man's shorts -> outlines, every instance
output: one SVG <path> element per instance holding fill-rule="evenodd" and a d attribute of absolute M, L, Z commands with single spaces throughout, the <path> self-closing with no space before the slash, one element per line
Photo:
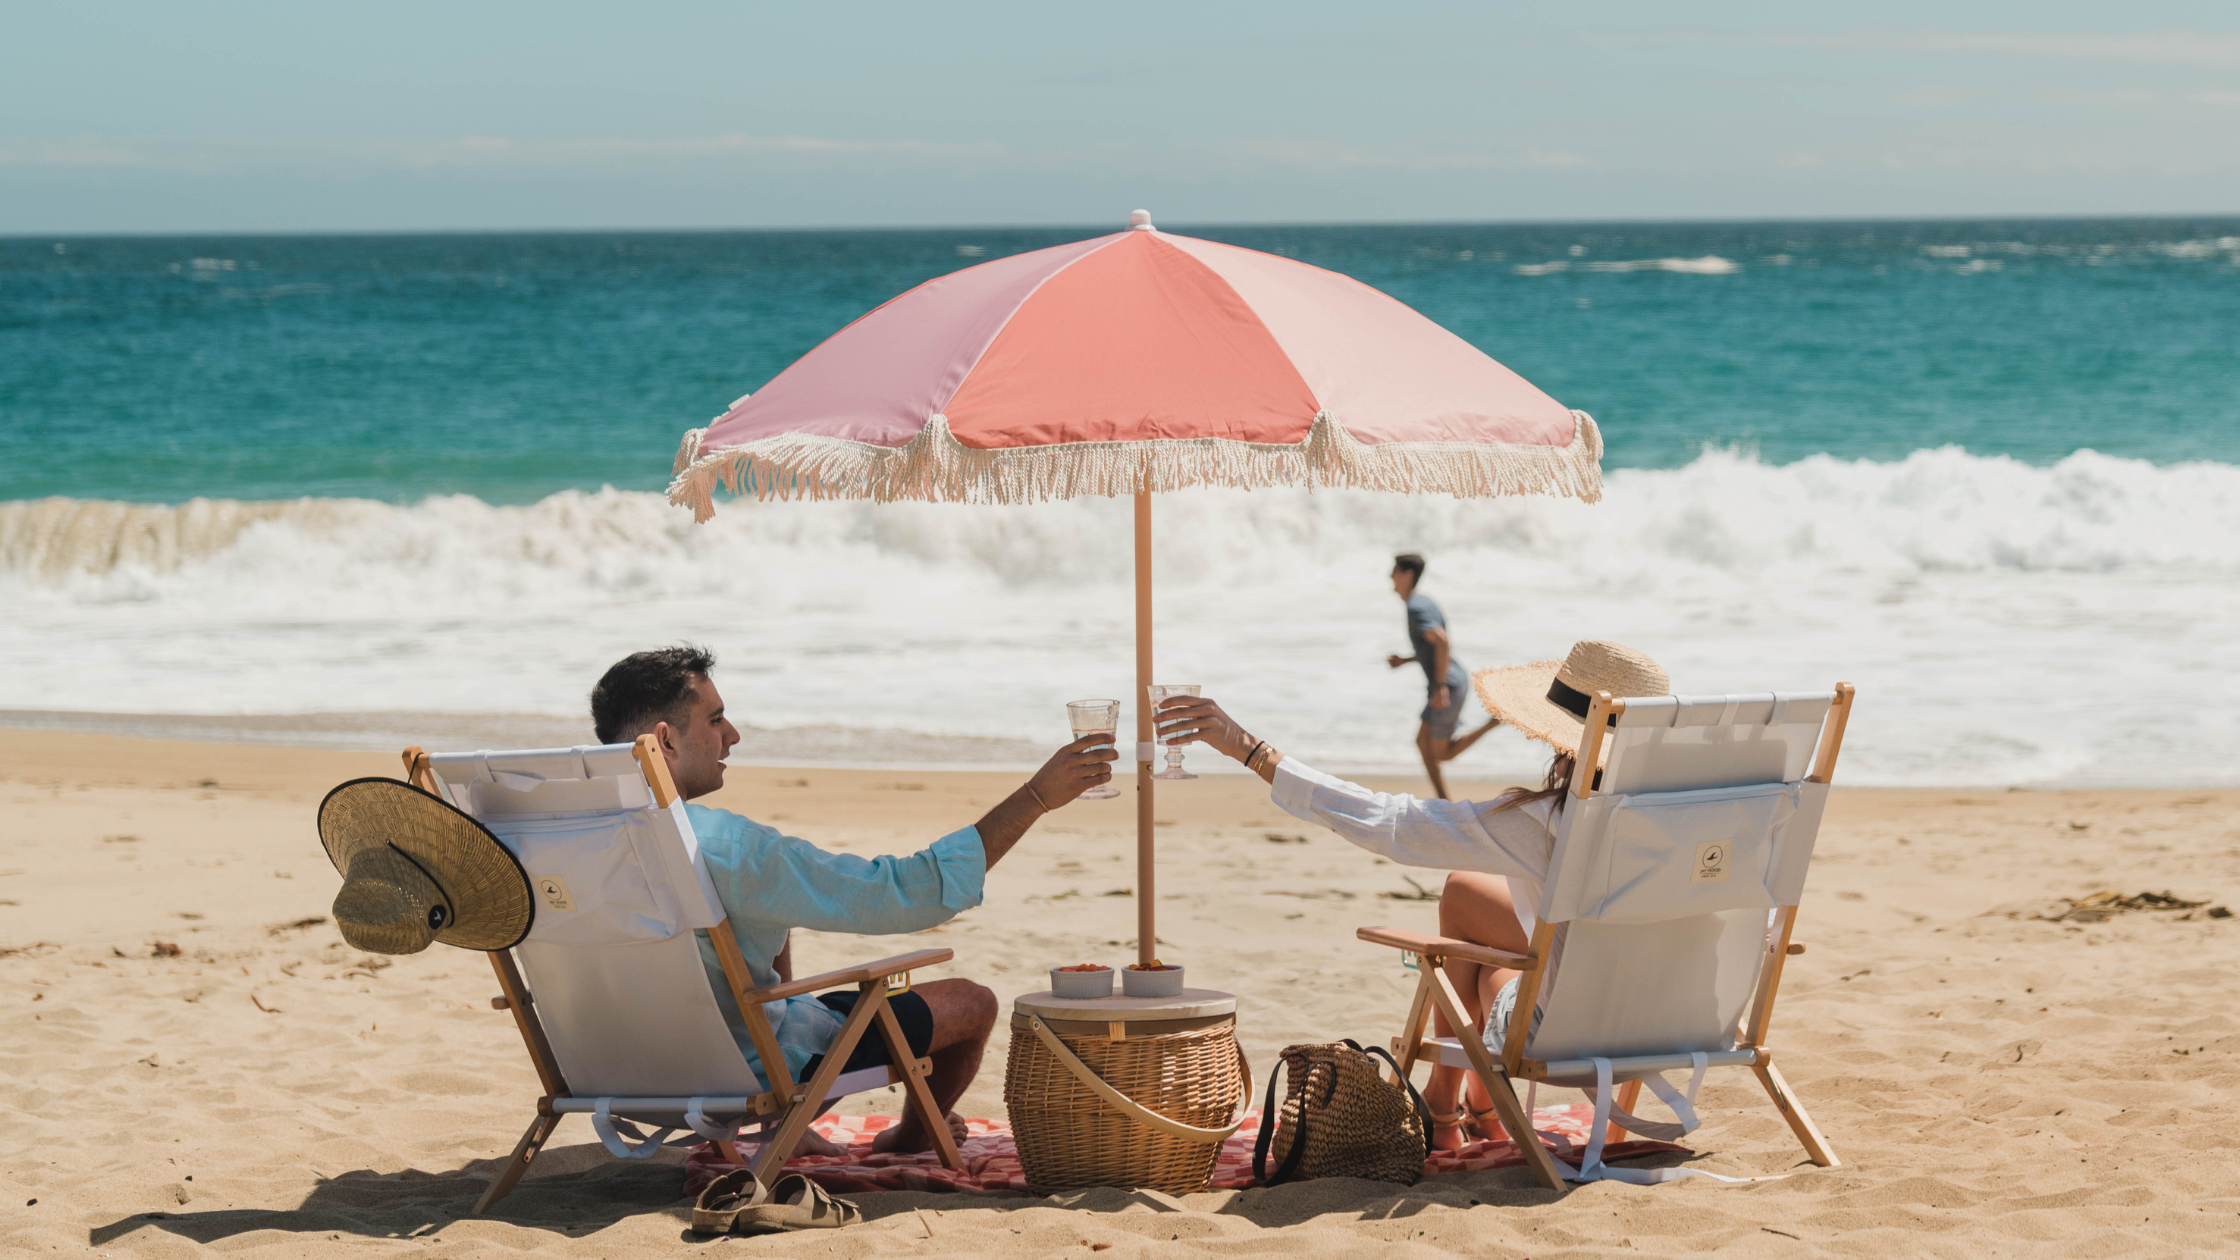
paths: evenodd
<path fill-rule="evenodd" d="M 1460 721 L 1468 688 L 1449 685 L 1448 689 L 1450 704 L 1444 709 L 1433 707 L 1428 696 L 1426 705 L 1420 716 L 1433 736 L 1442 740 L 1452 740 Z"/>
<path fill-rule="evenodd" d="M 890 997 L 888 1001 L 913 1055 L 922 1059 L 929 1051 L 933 1035 L 933 1018 L 929 1006 L 923 997 L 913 992 Z M 861 1037 L 843 1067 L 844 1074 L 891 1064 L 886 1044 L 875 1019 Z M 844 990 L 818 995 L 818 1000 L 843 1016 L 850 1014 L 860 994 L 857 990 Z M 809 1059 L 799 1076 L 803 1081 L 812 1077 L 823 1061 L 823 1054 Z"/>

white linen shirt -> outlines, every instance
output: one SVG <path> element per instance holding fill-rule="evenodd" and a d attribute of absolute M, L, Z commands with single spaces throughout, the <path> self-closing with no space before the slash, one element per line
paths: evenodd
<path fill-rule="evenodd" d="M 1287 754 L 1273 772 L 1272 803 L 1293 816 L 1328 828 L 1357 846 L 1402 865 L 1481 872 L 1505 877 L 1526 940 L 1531 939 L 1554 842 L 1550 827 L 1553 801 L 1541 800 L 1494 814 L 1492 802 L 1452 801 L 1383 793 L 1319 772 Z M 1545 977 L 1551 980 L 1561 953 L 1563 931 L 1557 926 Z M 1542 996 L 1553 987 L 1543 983 Z"/>

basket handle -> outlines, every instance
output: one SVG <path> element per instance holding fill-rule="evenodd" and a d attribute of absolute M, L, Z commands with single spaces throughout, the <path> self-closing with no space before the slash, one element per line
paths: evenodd
<path fill-rule="evenodd" d="M 1234 1117 L 1226 1128 L 1201 1128 L 1183 1124 L 1145 1108 L 1107 1084 L 1085 1064 L 1037 1017 L 1030 1017 L 1032 1030 L 1064 1067 L 1105 1102 L 1140 1124 L 1179 1139 L 1199 1143 L 1217 1143 L 1225 1140 L 1240 1127 L 1248 1112 L 1252 1089 L 1250 1066 L 1240 1046 L 1236 1048 L 1243 1081 Z"/>

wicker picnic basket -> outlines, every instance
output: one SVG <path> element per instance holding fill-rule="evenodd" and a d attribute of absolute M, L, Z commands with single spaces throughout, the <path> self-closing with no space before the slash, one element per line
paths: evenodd
<path fill-rule="evenodd" d="M 1234 1001 L 1226 995 L 1186 989 L 1183 997 L 1163 1010 L 1157 1000 L 1109 1000 L 1094 1004 L 1037 994 L 1020 998 L 1014 1013 L 1004 1095 L 1028 1189 L 1037 1195 L 1098 1184 L 1189 1194 L 1206 1186 L 1224 1139 L 1235 1130 L 1251 1095 L 1251 1079 L 1235 1038 Z M 1225 1004 L 1225 1012 L 1183 1014 Z"/>

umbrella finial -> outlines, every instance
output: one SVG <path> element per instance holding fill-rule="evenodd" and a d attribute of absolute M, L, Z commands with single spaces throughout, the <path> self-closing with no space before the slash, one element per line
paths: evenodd
<path fill-rule="evenodd" d="M 1151 221 L 1150 211 L 1143 209 L 1136 209 L 1131 212 L 1129 218 L 1129 225 L 1132 230 L 1151 231 L 1157 231 Z"/>

